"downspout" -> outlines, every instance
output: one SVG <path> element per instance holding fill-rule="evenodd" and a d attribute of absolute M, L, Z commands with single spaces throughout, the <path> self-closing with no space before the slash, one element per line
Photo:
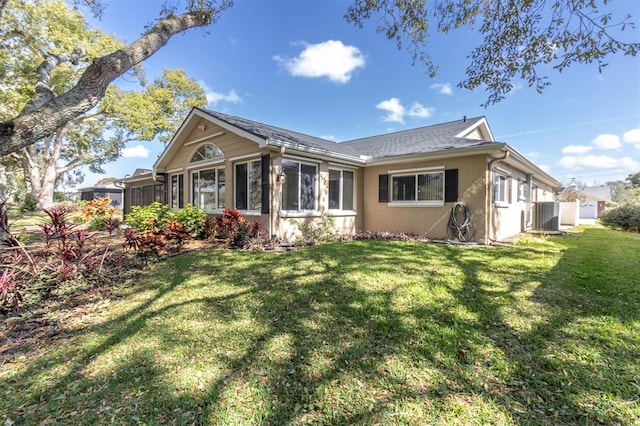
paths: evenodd
<path fill-rule="evenodd" d="M 504 156 L 491 159 L 488 163 L 488 173 L 487 177 L 489 190 L 487 191 L 486 204 L 487 219 L 485 223 L 485 243 L 488 244 L 497 241 L 492 239 L 490 235 L 492 222 L 492 211 L 491 207 L 493 196 L 493 178 L 492 171 L 494 164 L 506 160 L 509 156 L 509 151 L 505 151 Z"/>

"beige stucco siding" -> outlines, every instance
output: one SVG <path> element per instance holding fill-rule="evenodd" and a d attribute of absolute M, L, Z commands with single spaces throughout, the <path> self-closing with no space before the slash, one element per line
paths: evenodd
<path fill-rule="evenodd" d="M 166 165 L 165 170 L 170 171 L 183 168 L 189 165 L 190 160 L 199 147 L 206 143 L 212 143 L 219 147 L 224 154 L 225 159 L 233 158 L 257 152 L 259 151 L 257 143 L 246 139 L 233 133 L 227 131 L 207 121 L 207 127 L 205 131 L 202 131 L 196 127 L 184 140 L 173 156 Z M 211 138 L 206 139 L 206 136 L 217 135 Z M 221 136 L 219 132 L 224 132 Z"/>
<path fill-rule="evenodd" d="M 486 183 L 486 156 L 479 155 L 441 160 L 391 165 L 371 166 L 364 169 L 363 220 L 362 230 L 374 232 L 384 231 L 401 232 L 423 235 L 435 239 L 446 239 L 449 215 L 454 203 L 449 202 L 439 206 L 394 206 L 395 203 L 379 202 L 378 193 L 379 183 L 379 175 L 388 174 L 398 169 L 406 170 L 436 167 L 443 167 L 443 169 L 458 169 L 458 201 L 466 203 L 471 209 L 476 230 L 474 241 L 482 241 L 484 237 L 484 214 L 486 203 L 485 193 Z"/>

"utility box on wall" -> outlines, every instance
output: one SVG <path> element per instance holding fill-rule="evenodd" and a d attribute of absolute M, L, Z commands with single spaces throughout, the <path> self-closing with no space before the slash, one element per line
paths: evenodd
<path fill-rule="evenodd" d="M 558 232 L 560 229 L 560 213 L 559 202 L 534 202 L 533 229 L 540 230 Z"/>

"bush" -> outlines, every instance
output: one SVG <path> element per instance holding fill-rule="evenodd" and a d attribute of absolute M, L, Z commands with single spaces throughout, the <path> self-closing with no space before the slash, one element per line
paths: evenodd
<path fill-rule="evenodd" d="M 318 223 L 306 223 L 295 220 L 291 220 L 291 223 L 295 224 L 300 230 L 302 234 L 301 242 L 308 245 L 313 245 L 322 242 L 332 241 L 336 237 L 335 225 L 335 221 L 333 217 L 322 214 Z"/>
<path fill-rule="evenodd" d="M 20 206 L 20 211 L 23 213 L 28 212 L 32 212 L 36 211 L 37 207 L 37 199 L 32 195 L 28 193 L 27 193 L 24 198 Z"/>
<path fill-rule="evenodd" d="M 178 222 L 186 228 L 190 228 L 196 238 L 206 238 L 204 226 L 207 215 L 202 209 L 192 205 L 187 205 L 182 209 L 170 215 L 170 219 Z"/>
<path fill-rule="evenodd" d="M 171 217 L 170 207 L 157 202 L 154 202 L 146 206 L 132 206 L 131 211 L 126 217 L 125 222 L 128 225 L 140 231 L 150 231 L 157 227 L 162 228 Z"/>
<path fill-rule="evenodd" d="M 632 232 L 640 232 L 640 206 L 636 205 L 629 206 L 624 206 L 605 211 L 599 221 L 605 226 Z"/>
<path fill-rule="evenodd" d="M 264 230 L 262 226 L 259 222 L 250 223 L 244 218 L 238 210 L 228 208 L 224 210 L 223 214 L 214 218 L 215 228 L 215 237 L 226 239 L 231 246 L 237 248 L 244 248 L 253 240 L 257 239 L 264 235 Z"/>
<path fill-rule="evenodd" d="M 89 223 L 89 229 L 93 231 L 103 231 L 108 229 L 108 223 L 113 224 L 117 226 L 118 222 L 114 220 L 114 214 L 116 213 L 116 209 L 111 204 L 111 200 L 108 198 L 100 198 L 91 200 L 86 205 L 82 206 L 81 215 L 84 221 Z M 109 231 L 112 232 L 113 228 Z"/>

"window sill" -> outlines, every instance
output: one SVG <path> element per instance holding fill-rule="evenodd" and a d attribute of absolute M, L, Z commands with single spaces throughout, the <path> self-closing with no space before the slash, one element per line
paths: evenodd
<path fill-rule="evenodd" d="M 281 209 L 280 213 L 280 217 L 285 218 L 307 217 L 320 217 L 321 213 L 318 211 L 282 211 Z"/>
<path fill-rule="evenodd" d="M 328 210 L 328 214 L 331 216 L 339 217 L 344 216 L 356 216 L 357 212 L 353 210 Z"/>
<path fill-rule="evenodd" d="M 511 205 L 509 203 L 505 202 L 494 202 L 494 206 L 497 208 L 507 208 Z"/>
<path fill-rule="evenodd" d="M 239 210 L 239 211 L 242 215 L 251 216 L 258 216 L 262 215 L 261 211 L 259 210 Z"/>
<path fill-rule="evenodd" d="M 418 202 L 412 201 L 408 201 L 406 202 L 389 202 L 387 207 L 444 207 L 444 201 L 416 201 Z"/>

